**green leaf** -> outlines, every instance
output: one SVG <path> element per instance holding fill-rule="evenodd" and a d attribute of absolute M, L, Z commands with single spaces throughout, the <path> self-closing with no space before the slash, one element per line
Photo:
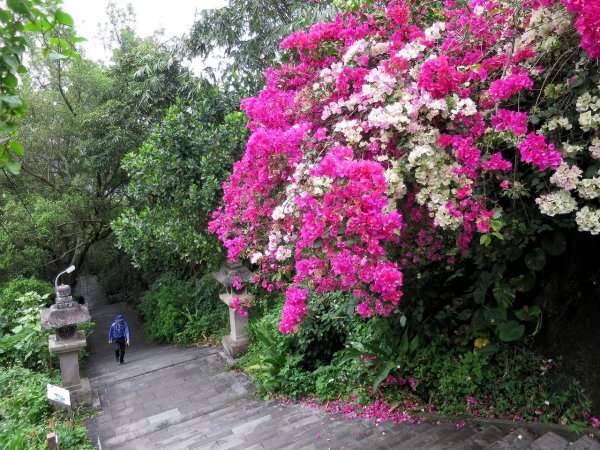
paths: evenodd
<path fill-rule="evenodd" d="M 26 3 L 24 0 L 7 0 L 6 3 L 9 8 L 15 12 L 19 13 L 20 14 L 24 14 L 29 16 L 30 13 Z"/>
<path fill-rule="evenodd" d="M 5 132 L 11 132 L 17 129 L 17 123 L 12 121 L 0 121 L 0 131 Z"/>
<path fill-rule="evenodd" d="M 19 68 L 19 63 L 17 59 L 12 55 L 7 55 L 3 57 L 3 61 L 14 71 L 12 72 L 17 72 Z"/>
<path fill-rule="evenodd" d="M 543 269 L 545 265 L 546 261 L 546 256 L 544 251 L 540 248 L 537 248 L 531 252 L 530 252 L 525 255 L 525 263 L 528 268 L 535 271 L 539 271 Z"/>
<path fill-rule="evenodd" d="M 50 37 L 48 41 L 50 44 L 57 45 L 63 48 L 68 49 L 70 46 L 70 44 L 64 40 L 59 38 L 54 37 Z"/>
<path fill-rule="evenodd" d="M 509 286 L 504 284 L 501 284 L 496 286 L 493 290 L 493 294 L 499 306 L 505 310 L 509 308 L 513 303 L 515 299 L 515 293 L 513 289 Z"/>
<path fill-rule="evenodd" d="M 391 370 L 396 367 L 396 363 L 393 361 L 386 361 L 386 363 L 382 366 L 380 370 L 375 377 L 373 383 L 372 387 L 373 391 L 376 391 L 378 387 L 388 376 Z"/>
<path fill-rule="evenodd" d="M 527 292 L 531 290 L 535 284 L 536 278 L 535 272 L 528 272 L 525 274 L 519 275 L 510 279 L 510 285 L 518 292 Z"/>
<path fill-rule="evenodd" d="M 17 109 L 22 107 L 23 103 L 21 99 L 17 96 L 12 95 L 14 96 L 0 96 L 0 102 L 2 102 L 8 105 L 9 107 Z"/>
<path fill-rule="evenodd" d="M 491 324 L 497 325 L 506 321 L 507 319 L 507 313 L 505 309 L 499 308 L 489 308 L 484 311 L 483 315 L 486 320 Z"/>
<path fill-rule="evenodd" d="M 74 21 L 72 17 L 67 13 L 61 10 L 57 10 L 55 13 L 55 17 L 58 22 L 68 26 L 71 27 L 74 25 Z"/>
<path fill-rule="evenodd" d="M 6 167 L 9 172 L 15 175 L 18 175 L 20 171 L 21 167 L 19 162 L 12 160 L 10 160 L 6 162 Z"/>
<path fill-rule="evenodd" d="M 477 355 L 481 357 L 489 357 L 496 353 L 499 349 L 499 346 L 496 344 L 489 344 L 482 347 L 478 352 L 477 350 Z"/>
<path fill-rule="evenodd" d="M 471 317 L 472 313 L 473 312 L 469 309 L 465 309 L 459 314 L 458 314 L 457 318 L 462 321 L 466 321 L 467 319 Z"/>
<path fill-rule="evenodd" d="M 70 39 L 71 43 L 76 43 L 87 42 L 87 39 L 83 37 L 74 37 Z"/>
<path fill-rule="evenodd" d="M 519 340 L 523 335 L 525 330 L 525 326 L 515 321 L 511 320 L 503 324 L 500 329 L 499 334 L 500 339 L 505 342 L 511 342 Z"/>
<path fill-rule="evenodd" d="M 408 354 L 409 346 L 408 334 L 408 330 L 407 328 L 404 332 L 400 342 L 399 349 L 399 354 L 404 355 Z"/>
<path fill-rule="evenodd" d="M 415 352 L 418 349 L 419 345 L 419 337 L 417 334 L 411 341 L 409 345 L 409 354 L 411 354 Z"/>
<path fill-rule="evenodd" d="M 514 311 L 515 316 L 519 319 L 523 321 L 530 321 L 538 319 L 542 312 L 541 308 L 537 304 L 531 308 L 518 310 Z"/>
<path fill-rule="evenodd" d="M 53 62 L 54 61 L 60 60 L 67 59 L 70 57 L 66 55 L 61 53 L 54 52 L 50 52 L 47 54 L 47 58 L 48 60 Z"/>
<path fill-rule="evenodd" d="M 36 21 L 37 22 L 31 22 L 24 25 L 24 31 L 38 33 L 42 31 L 42 28 L 40 23 Z"/>
<path fill-rule="evenodd" d="M 12 140 L 9 144 L 10 149 L 16 154 L 20 156 L 22 156 L 24 152 L 23 146 L 17 142 L 13 141 Z"/>

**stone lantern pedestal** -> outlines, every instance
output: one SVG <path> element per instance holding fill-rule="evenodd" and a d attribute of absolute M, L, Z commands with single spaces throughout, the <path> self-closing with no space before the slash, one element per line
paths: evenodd
<path fill-rule="evenodd" d="M 255 297 L 251 294 L 246 293 L 240 294 L 230 294 L 220 294 L 220 298 L 229 308 L 230 334 L 223 337 L 223 345 L 226 353 L 234 359 L 246 353 L 249 345 L 249 342 L 246 336 L 246 327 L 249 319 L 240 315 L 231 307 L 232 302 L 235 297 L 239 297 L 241 301 L 246 300 L 252 302 Z"/>
<path fill-rule="evenodd" d="M 58 355 L 60 364 L 61 374 L 61 386 L 70 391 L 71 401 L 71 406 L 86 404 L 91 404 L 91 387 L 88 378 L 80 378 L 80 373 L 78 357 L 79 350 L 86 348 L 86 339 L 83 331 L 77 331 L 72 339 L 62 340 L 56 335 L 49 336 L 49 351 Z"/>
<path fill-rule="evenodd" d="M 91 388 L 88 378 L 80 378 L 78 352 L 86 346 L 86 339 L 83 331 L 77 331 L 77 324 L 88 322 L 91 318 L 87 306 L 72 302 L 71 291 L 69 285 L 61 285 L 56 287 L 57 295 L 56 303 L 46 310 L 41 311 L 41 325 L 44 330 L 54 329 L 57 334 L 49 336 L 49 351 L 58 355 L 60 364 L 62 387 L 70 391 L 71 407 L 85 404 L 91 404 Z"/>
<path fill-rule="evenodd" d="M 220 298 L 229 308 L 230 327 L 231 331 L 229 335 L 223 338 L 223 345 L 227 354 L 233 358 L 236 358 L 246 353 L 249 344 L 246 335 L 246 326 L 248 322 L 247 317 L 240 316 L 231 306 L 234 299 L 239 296 L 240 302 L 244 303 L 254 301 L 254 296 L 250 294 L 243 288 L 243 284 L 248 282 L 252 278 L 252 273 L 245 267 L 237 261 L 235 262 L 229 262 L 217 272 L 213 273 L 214 278 L 225 287 L 226 293 L 220 294 Z"/>

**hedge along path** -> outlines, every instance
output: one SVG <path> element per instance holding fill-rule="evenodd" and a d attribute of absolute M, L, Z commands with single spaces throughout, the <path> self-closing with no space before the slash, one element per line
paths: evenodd
<path fill-rule="evenodd" d="M 226 361 L 220 348 L 202 347 L 157 346 L 148 342 L 134 313 L 123 303 L 107 304 L 96 279 L 88 276 L 80 278 L 77 289 L 85 298 L 97 328 L 88 338 L 89 357 L 83 368 L 84 376 L 89 377 L 98 408 L 94 417 L 86 421 L 90 439 L 104 449 L 359 449 L 440 449 L 517 448 L 567 448 L 569 442 L 554 433 L 543 434 L 544 447 L 534 447 L 534 438 L 525 431 L 503 432 L 493 426 L 481 430 L 468 426 L 458 429 L 451 423 L 436 424 L 430 421 L 416 425 L 386 423 L 378 424 L 365 420 L 345 420 L 339 415 L 329 415 L 320 410 L 300 405 L 283 405 L 277 401 L 264 401 L 253 396 L 254 386 L 245 374 L 228 371 Z M 113 348 L 107 344 L 108 329 L 117 314 L 123 314 L 129 325 L 132 345 L 126 350 L 125 365 L 115 363 Z M 599 448 L 571 445 L 570 449 Z"/>

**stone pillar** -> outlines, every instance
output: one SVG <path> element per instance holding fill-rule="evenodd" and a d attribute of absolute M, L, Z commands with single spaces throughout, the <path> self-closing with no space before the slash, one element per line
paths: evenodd
<path fill-rule="evenodd" d="M 60 364 L 62 387 L 69 390 L 71 395 L 71 405 L 91 404 L 91 387 L 88 378 L 80 378 L 78 356 L 79 350 L 85 348 L 86 344 L 86 339 L 83 331 L 78 331 L 74 336 L 68 339 L 61 339 L 54 335 L 49 336 L 49 351 L 58 355 Z"/>
<path fill-rule="evenodd" d="M 232 302 L 235 297 L 239 297 L 241 301 L 248 301 L 252 302 L 254 299 L 254 295 L 247 293 L 243 293 L 241 294 L 220 294 L 220 298 L 229 308 L 230 330 L 230 334 L 223 338 L 223 345 L 225 350 L 230 357 L 236 358 L 246 353 L 249 343 L 246 334 L 246 327 L 249 319 L 240 315 L 231 307 Z"/>

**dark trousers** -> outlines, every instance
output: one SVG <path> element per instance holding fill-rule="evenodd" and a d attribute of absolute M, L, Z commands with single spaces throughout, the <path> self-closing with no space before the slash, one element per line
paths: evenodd
<path fill-rule="evenodd" d="M 115 352 L 116 359 L 123 363 L 124 359 L 126 344 L 125 338 L 118 338 L 113 341 Z"/>

